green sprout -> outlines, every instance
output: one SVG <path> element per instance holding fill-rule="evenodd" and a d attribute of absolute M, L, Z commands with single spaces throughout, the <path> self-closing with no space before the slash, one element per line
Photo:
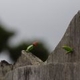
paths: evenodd
<path fill-rule="evenodd" d="M 67 46 L 62 46 L 63 49 L 67 51 L 67 53 L 72 53 L 73 51 L 73 49 L 71 47 Z"/>

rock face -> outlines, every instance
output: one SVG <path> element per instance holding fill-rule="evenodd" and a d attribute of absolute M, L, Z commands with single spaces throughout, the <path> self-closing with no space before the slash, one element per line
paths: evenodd
<path fill-rule="evenodd" d="M 4 60 L 0 62 L 0 80 L 4 80 L 4 76 L 5 76 L 7 72 L 13 69 L 12 65 L 7 62 L 7 61 Z"/>
<path fill-rule="evenodd" d="M 68 28 L 62 39 L 58 45 L 55 49 L 50 55 L 47 60 L 46 63 L 42 64 L 44 63 L 41 61 L 33 55 L 30 53 L 26 54 L 25 55 L 25 51 L 21 52 L 24 53 L 24 54 L 22 54 L 22 55 L 15 64 L 14 67 L 16 69 L 14 69 L 6 74 L 5 79 L 3 80 L 80 80 L 80 10 L 74 17 L 70 23 Z M 69 47 L 73 48 L 73 53 L 66 54 L 66 52 L 63 48 L 62 50 L 62 46 L 65 46 L 63 45 L 71 46 Z"/>
<path fill-rule="evenodd" d="M 24 50 L 22 50 L 22 54 L 14 65 L 14 68 L 23 66 L 30 65 L 39 65 L 43 63 L 44 62 L 37 57 L 31 53 L 26 53 L 26 51 Z"/>
<path fill-rule="evenodd" d="M 22 54 L 19 58 L 16 63 L 12 65 L 13 64 L 10 64 L 6 61 L 5 60 L 1 61 L 0 66 L 0 80 L 4 80 L 4 77 L 6 74 L 7 73 L 10 71 L 14 70 L 16 68 L 25 66 L 30 65 L 39 65 L 43 63 L 44 62 L 31 53 L 26 53 L 26 51 L 24 50 L 22 50 Z M 9 77 L 12 77 L 13 75 L 13 73 L 9 73 Z M 7 78 L 10 80 L 12 79 Z M 17 74 L 16 73 L 16 75 L 17 75 Z"/>
<path fill-rule="evenodd" d="M 15 69 L 7 74 L 5 77 L 5 80 L 80 80 L 80 62 L 79 64 L 75 63 L 53 63 L 55 64 L 51 64 L 36 66 L 35 65 L 33 66 L 34 65 L 30 66 L 20 67 Z"/>
<path fill-rule="evenodd" d="M 53 62 L 51 63 L 56 62 L 80 62 L 80 10 L 74 17 L 70 23 L 68 28 L 65 33 L 62 39 L 55 49 L 49 57 L 47 61 L 49 63 Z M 62 46 L 64 46 L 65 45 L 69 46 L 73 48 L 73 53 L 71 54 L 66 54 L 66 52 L 63 48 L 62 50 Z"/>

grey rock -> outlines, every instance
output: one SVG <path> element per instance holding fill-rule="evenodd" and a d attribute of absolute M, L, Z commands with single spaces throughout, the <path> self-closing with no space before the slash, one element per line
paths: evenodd
<path fill-rule="evenodd" d="M 7 75 L 5 74 L 13 69 L 13 68 L 12 64 L 10 64 L 6 61 L 4 60 L 0 62 L 0 80 L 3 80 L 5 75 Z"/>
<path fill-rule="evenodd" d="M 30 52 L 28 53 L 24 50 L 23 49 L 21 53 L 23 53 L 21 55 L 15 64 L 14 67 L 15 68 L 23 66 L 32 65 L 39 65 L 43 63 L 44 62 L 37 57 L 31 53 Z"/>
<path fill-rule="evenodd" d="M 80 10 L 73 18 L 69 25 L 69 26 L 66 31 L 62 39 L 59 43 L 55 49 L 48 58 L 47 62 L 49 63 L 54 62 L 80 62 Z M 62 46 L 65 46 L 63 45 L 71 46 L 69 47 L 73 48 L 73 53 L 66 54 L 66 52 L 63 48 L 62 50 Z"/>
<path fill-rule="evenodd" d="M 11 72 L 6 75 L 5 80 L 80 80 L 80 63 L 53 63 L 53 64 L 39 65 L 40 66 L 34 65 L 27 66 L 23 67 L 20 67 L 15 69 Z M 12 75 L 14 76 L 11 76 Z"/>

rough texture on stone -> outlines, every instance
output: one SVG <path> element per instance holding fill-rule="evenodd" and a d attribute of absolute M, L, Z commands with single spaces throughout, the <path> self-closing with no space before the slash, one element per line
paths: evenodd
<path fill-rule="evenodd" d="M 34 65 L 30 66 L 20 67 L 14 70 L 6 75 L 5 80 L 80 80 L 80 63 L 76 64 L 78 63 L 53 63 L 55 64 L 51 64 L 36 66 L 32 66 Z"/>
<path fill-rule="evenodd" d="M 22 50 L 22 54 L 17 61 L 14 66 L 14 68 L 23 66 L 32 65 L 39 65 L 43 63 L 44 62 L 37 57 L 31 53 L 28 53 L 24 50 Z"/>
<path fill-rule="evenodd" d="M 12 65 L 13 64 L 10 64 L 6 61 L 5 60 L 1 61 L 0 66 L 0 80 L 4 80 L 4 76 L 7 74 L 5 73 L 9 72 L 9 76 L 10 77 L 14 76 L 12 75 L 13 74 L 8 71 L 10 71 L 14 69 L 22 66 L 33 65 L 39 65 L 43 63 L 43 61 L 42 61 L 34 55 L 31 53 L 26 53 L 26 51 L 24 50 L 22 50 L 22 54 L 19 58 L 16 63 Z M 9 78 L 8 79 L 11 80 Z M 15 74 L 16 74 L 16 73 L 15 72 Z"/>
<path fill-rule="evenodd" d="M 62 39 L 53 52 L 52 52 L 47 61 L 48 63 L 55 62 L 80 62 L 80 10 L 74 17 L 70 23 L 68 28 L 65 33 Z M 63 45 L 71 46 L 69 47 L 73 48 L 73 52 L 72 54 L 68 53 L 70 54 L 66 54 L 66 52 L 63 48 L 62 50 L 62 46 L 65 46 Z"/>
<path fill-rule="evenodd" d="M 6 73 L 13 69 L 12 65 L 7 62 L 7 61 L 4 60 L 0 62 L 0 80 L 4 80 L 4 75 L 5 77 Z"/>

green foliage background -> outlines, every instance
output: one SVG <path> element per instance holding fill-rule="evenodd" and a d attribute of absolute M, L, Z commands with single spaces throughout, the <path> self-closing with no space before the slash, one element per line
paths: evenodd
<path fill-rule="evenodd" d="M 26 42 L 28 43 L 22 42 L 24 43 L 19 44 L 16 46 L 15 47 L 11 47 L 7 44 L 9 39 L 11 38 L 9 37 L 12 37 L 15 33 L 16 32 L 7 31 L 1 23 L 0 26 L 0 52 L 2 52 L 4 50 L 8 50 L 9 52 L 9 54 L 11 58 L 14 62 L 18 59 L 21 54 L 21 50 L 25 50 L 31 43 L 32 45 L 32 42 Z M 44 61 L 48 58 L 49 52 L 48 50 L 43 43 L 44 42 L 40 42 L 40 40 L 38 46 L 35 47 L 31 52 L 42 60 Z"/>

